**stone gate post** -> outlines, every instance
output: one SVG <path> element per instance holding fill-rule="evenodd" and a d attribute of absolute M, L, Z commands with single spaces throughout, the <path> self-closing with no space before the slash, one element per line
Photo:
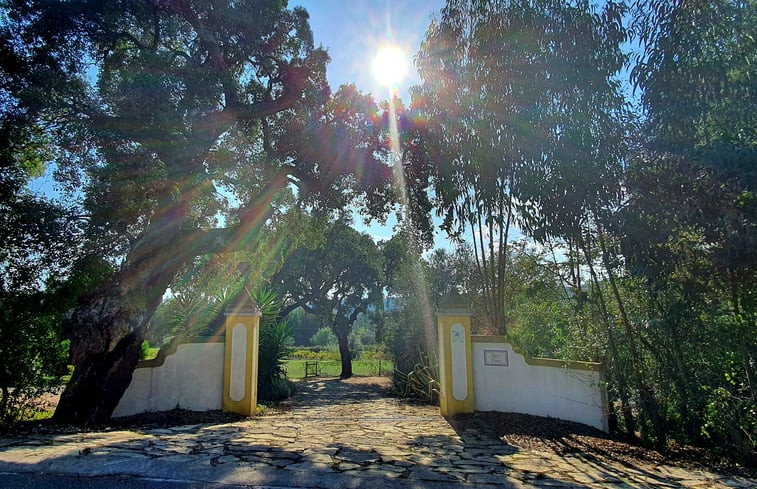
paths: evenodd
<path fill-rule="evenodd" d="M 225 310 L 225 340 L 224 367 L 223 410 L 229 412 L 233 412 L 249 416 L 255 415 L 257 403 L 258 354 L 260 312 L 251 300 L 248 290 L 244 289 L 237 300 Z"/>
<path fill-rule="evenodd" d="M 474 409 L 474 399 L 472 361 L 470 311 L 465 305 L 447 300 L 438 311 L 438 330 L 440 385 L 440 404 L 441 414 L 445 416 L 461 413 L 472 413 Z"/>

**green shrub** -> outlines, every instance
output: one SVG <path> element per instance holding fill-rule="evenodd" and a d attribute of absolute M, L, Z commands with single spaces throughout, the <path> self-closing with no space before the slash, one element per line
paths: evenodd
<path fill-rule="evenodd" d="M 438 361 L 435 355 L 422 355 L 422 360 L 416 364 L 410 371 L 404 372 L 395 369 L 393 376 L 393 384 L 396 392 L 402 397 L 419 399 L 426 402 L 433 403 L 438 402 L 439 390 L 439 370 Z"/>
<path fill-rule="evenodd" d="M 150 345 L 149 341 L 145 340 L 141 343 L 140 348 L 140 359 L 144 360 L 148 358 L 150 354 Z"/>
<path fill-rule="evenodd" d="M 353 360 L 352 365 L 354 375 L 359 376 L 374 376 L 378 375 L 389 376 L 393 370 L 395 364 L 390 360 Z M 341 371 L 341 361 L 338 358 L 330 360 L 318 360 L 318 370 L 320 376 L 325 377 L 338 376 Z M 286 362 L 287 375 L 291 379 L 299 379 L 304 377 L 305 371 L 305 363 L 314 360 L 296 359 L 291 359 Z"/>
<path fill-rule="evenodd" d="M 387 360 L 389 356 L 384 346 L 382 345 L 373 345 L 372 347 L 366 348 L 362 350 L 360 354 L 358 359 L 367 361 L 376 360 Z"/>
<path fill-rule="evenodd" d="M 311 345 L 315 346 L 319 346 L 324 348 L 328 348 L 335 347 L 338 342 L 336 337 L 330 327 L 321 327 L 310 339 Z"/>
<path fill-rule="evenodd" d="M 37 294 L 9 296 L 4 294 L 0 299 L 0 313 L 2 317 L 0 324 L 0 431 L 5 431 L 20 420 L 26 418 L 37 409 L 37 401 L 41 394 L 52 391 L 59 386 L 61 377 L 68 372 L 66 362 L 68 342 L 61 342 L 56 332 L 61 316 L 44 307 L 43 294 Z"/>
<path fill-rule="evenodd" d="M 731 389 L 720 387 L 713 390 L 709 398 L 705 414 L 705 423 L 702 429 L 703 435 L 716 442 L 716 446 L 723 452 L 735 458 L 740 462 L 746 465 L 757 466 L 757 406 L 743 385 L 734 383 Z"/>
<path fill-rule="evenodd" d="M 290 347 L 293 341 L 288 323 L 280 317 L 282 302 L 280 298 L 273 290 L 264 289 L 253 294 L 253 299 L 261 311 L 260 326 L 258 375 L 258 399 L 262 401 L 276 401 L 289 397 L 294 391 L 292 386 L 287 379 L 283 363 L 290 353 Z"/>
<path fill-rule="evenodd" d="M 311 350 L 303 349 L 298 349 L 289 353 L 289 358 L 294 359 L 315 360 L 319 360 L 323 358 L 320 352 Z"/>
<path fill-rule="evenodd" d="M 339 351 L 334 347 L 326 350 L 307 349 L 303 348 L 293 351 L 289 354 L 288 358 L 293 359 L 325 361 L 331 361 L 340 360 Z"/>
<path fill-rule="evenodd" d="M 10 290 L 5 288 L 5 283 L 0 289 L 0 431 L 8 429 L 20 419 L 27 419 L 38 410 L 37 402 L 41 394 L 59 389 L 63 377 L 70 374 L 67 363 L 69 341 L 61 341 L 59 328 L 65 313 L 75 304 L 78 297 L 98 286 L 111 272 L 110 265 L 97 257 L 86 257 L 75 264 L 65 280 L 51 279 L 47 281 L 44 292 Z"/>

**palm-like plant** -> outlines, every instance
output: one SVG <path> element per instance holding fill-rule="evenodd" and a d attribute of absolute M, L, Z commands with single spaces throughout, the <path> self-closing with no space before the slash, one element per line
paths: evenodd
<path fill-rule="evenodd" d="M 286 320 L 281 318 L 281 311 L 283 307 L 283 301 L 279 294 L 270 288 L 263 288 L 251 293 L 253 300 L 261 310 L 260 324 L 258 374 L 258 399 L 263 400 L 275 401 L 289 396 L 292 390 L 286 376 L 286 372 L 283 363 L 290 351 L 290 347 L 293 343 L 290 327 Z"/>

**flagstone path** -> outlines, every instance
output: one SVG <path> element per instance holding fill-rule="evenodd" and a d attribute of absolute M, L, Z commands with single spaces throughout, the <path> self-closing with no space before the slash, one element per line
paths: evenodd
<path fill-rule="evenodd" d="M 670 465 L 638 466 L 602 461 L 588 453 L 567 456 L 524 450 L 505 444 L 472 420 L 451 424 L 439 415 L 439 408 L 409 403 L 387 396 L 381 385 L 358 378 L 347 381 L 320 379 L 302 382 L 289 410 L 273 415 L 225 424 L 207 424 L 155 429 L 0 438 L 0 488 L 2 484 L 1 474 L 57 474 L 90 478 L 114 476 L 140 477 L 155 480 L 234 484 L 250 486 L 319 488 L 386 487 L 487 487 L 640 488 L 644 487 L 687 488 L 757 488 L 757 481 L 725 476 L 702 470 L 692 471 Z"/>

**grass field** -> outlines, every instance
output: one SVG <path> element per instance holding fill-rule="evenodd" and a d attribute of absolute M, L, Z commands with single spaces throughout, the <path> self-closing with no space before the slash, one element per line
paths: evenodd
<path fill-rule="evenodd" d="M 353 360 L 353 374 L 361 376 L 390 376 L 394 367 L 393 361 L 388 360 Z M 304 377 L 304 367 L 306 360 L 302 359 L 292 359 L 284 361 L 284 365 L 287 371 L 287 377 L 290 379 L 298 379 Z M 339 360 L 318 360 L 318 372 L 320 376 L 338 376 L 341 372 L 341 364 Z M 147 348 L 146 360 L 155 358 L 158 354 L 159 348 L 151 348 Z"/>
<path fill-rule="evenodd" d="M 390 376 L 394 366 L 392 361 L 388 360 L 353 360 L 352 365 L 354 375 L 365 376 Z M 294 359 L 283 362 L 287 372 L 288 379 L 298 379 L 304 377 L 304 369 L 306 360 L 300 359 Z M 341 363 L 337 360 L 326 360 L 322 361 L 318 361 L 318 372 L 320 376 L 338 376 L 341 372 Z"/>

